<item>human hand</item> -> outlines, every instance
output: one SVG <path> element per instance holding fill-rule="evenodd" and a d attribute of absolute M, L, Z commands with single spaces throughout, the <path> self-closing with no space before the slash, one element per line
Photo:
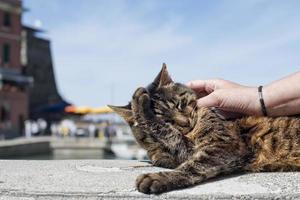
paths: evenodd
<path fill-rule="evenodd" d="M 226 118 L 236 118 L 242 114 L 251 115 L 261 115 L 260 106 L 258 98 L 257 88 L 244 86 L 238 84 L 230 81 L 219 79 L 214 79 L 210 80 L 194 80 L 187 83 L 187 86 L 194 90 L 197 94 L 199 98 L 197 103 L 199 107 L 215 107 L 220 110 L 222 115 Z"/>

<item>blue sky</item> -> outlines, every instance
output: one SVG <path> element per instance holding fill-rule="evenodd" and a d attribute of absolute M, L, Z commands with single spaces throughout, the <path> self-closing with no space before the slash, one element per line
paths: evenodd
<path fill-rule="evenodd" d="M 40 26 L 48 32 L 42 36 L 51 39 L 54 65 L 59 92 L 68 100 L 77 105 L 98 106 L 109 104 L 121 105 L 127 103 L 135 89 L 139 86 L 145 86 L 153 79 L 160 69 L 162 63 L 166 62 L 173 79 L 179 82 L 186 82 L 193 79 L 206 79 L 219 77 L 248 85 L 266 84 L 300 69 L 300 1 L 296 0 L 283 1 L 279 0 L 250 0 L 246 1 L 234 0 L 139 0 L 84 0 L 70 0 L 66 1 L 58 0 L 24 0 L 24 6 L 31 10 L 23 15 L 23 21 L 27 24 Z"/>

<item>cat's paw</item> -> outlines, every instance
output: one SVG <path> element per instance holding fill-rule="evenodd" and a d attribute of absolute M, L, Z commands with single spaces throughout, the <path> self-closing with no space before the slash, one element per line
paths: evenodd
<path fill-rule="evenodd" d="M 136 180 L 136 186 L 138 191 L 147 194 L 158 194 L 164 192 L 168 190 L 168 188 L 164 179 L 159 173 L 149 173 L 147 174 L 143 174 L 138 176 Z"/>
<path fill-rule="evenodd" d="M 145 88 L 141 87 L 139 88 L 134 92 L 133 96 L 133 100 L 134 100 L 138 101 L 141 95 L 146 94 L 148 94 L 147 90 Z"/>
<path fill-rule="evenodd" d="M 149 94 L 145 88 L 142 87 L 137 89 L 133 96 L 133 100 L 139 105 L 143 107 L 141 108 L 144 108 L 148 106 L 150 106 L 150 98 Z"/>
<path fill-rule="evenodd" d="M 150 107 L 151 103 L 150 97 L 148 91 L 144 88 L 141 87 L 136 90 L 133 96 L 132 105 L 133 112 L 139 116 L 141 116 L 148 119 L 152 119 L 154 116 L 154 115 Z"/>
<path fill-rule="evenodd" d="M 142 87 L 138 88 L 135 92 L 133 96 L 133 107 L 137 109 L 138 110 L 140 110 L 150 106 L 150 97 L 146 89 Z"/>

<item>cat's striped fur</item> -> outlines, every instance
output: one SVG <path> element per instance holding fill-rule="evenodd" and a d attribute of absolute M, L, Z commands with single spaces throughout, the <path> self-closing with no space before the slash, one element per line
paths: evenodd
<path fill-rule="evenodd" d="M 136 186 L 139 191 L 145 193 L 160 193 L 176 189 L 188 187 L 194 185 L 221 174 L 228 174 L 237 171 L 253 172 L 268 171 L 300 171 L 300 119 L 295 117 L 279 117 L 275 118 L 250 116 L 234 120 L 225 120 L 212 108 L 198 108 L 196 104 L 197 96 L 192 90 L 181 84 L 172 81 L 164 65 L 161 71 L 154 81 L 146 88 L 138 88 L 134 94 L 130 104 L 124 107 L 110 107 L 122 116 L 129 124 L 138 143 L 146 150 L 151 161 L 156 166 L 174 169 L 174 171 L 144 174 L 137 177 Z"/>

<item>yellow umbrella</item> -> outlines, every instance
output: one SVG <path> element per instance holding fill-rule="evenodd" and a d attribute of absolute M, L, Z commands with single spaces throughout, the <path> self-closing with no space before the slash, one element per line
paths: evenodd
<path fill-rule="evenodd" d="M 91 109 L 93 110 L 90 112 L 98 114 L 109 113 L 113 113 L 113 110 L 106 106 L 103 107 Z"/>
<path fill-rule="evenodd" d="M 94 108 L 82 106 L 69 106 L 65 108 L 65 112 L 69 113 L 80 114 L 91 114 L 89 113 L 98 114 L 111 113 L 113 112 L 110 108 L 106 106 L 98 108 Z"/>

